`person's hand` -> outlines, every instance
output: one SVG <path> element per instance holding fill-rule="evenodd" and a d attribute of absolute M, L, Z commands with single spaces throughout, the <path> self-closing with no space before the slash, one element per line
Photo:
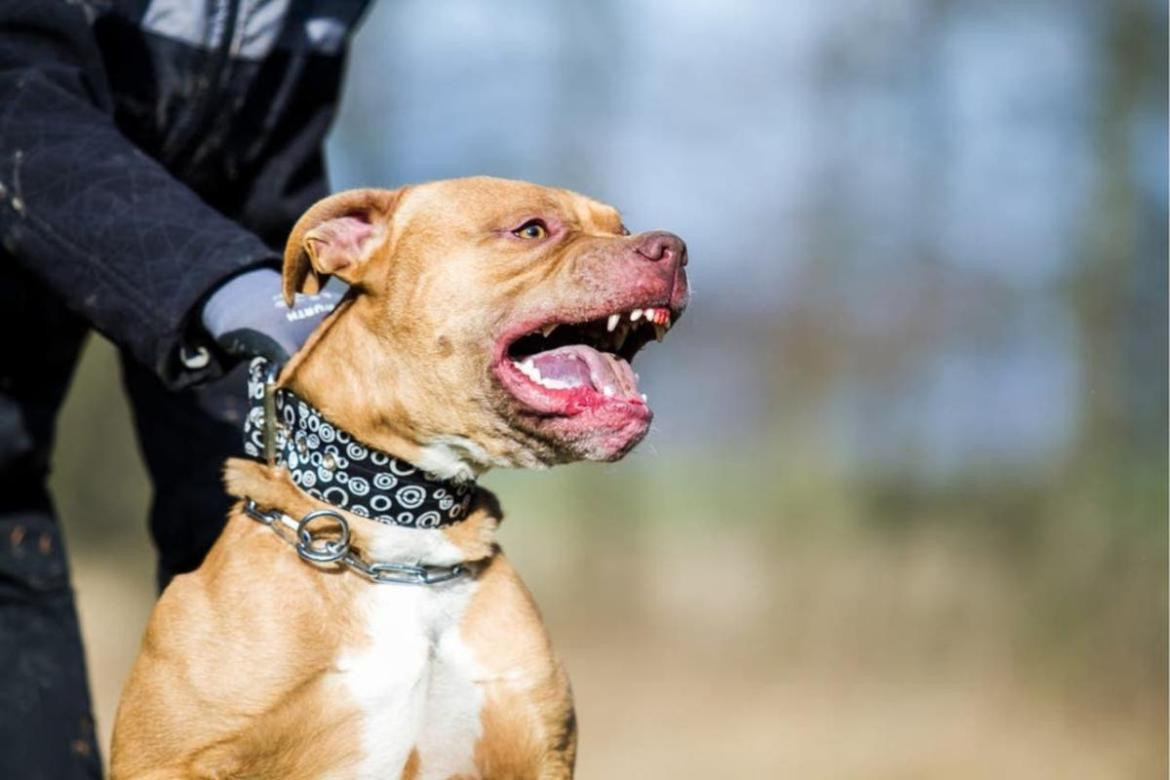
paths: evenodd
<path fill-rule="evenodd" d="M 246 272 L 232 278 L 213 292 L 203 307 L 201 317 L 204 328 L 227 353 L 241 357 L 261 356 L 275 363 L 285 363 L 291 354 L 298 350 L 315 328 L 340 300 L 346 289 L 345 283 L 332 279 L 319 294 L 311 295 L 298 294 L 292 307 L 286 306 L 282 294 L 281 274 L 272 269 L 264 268 Z"/>

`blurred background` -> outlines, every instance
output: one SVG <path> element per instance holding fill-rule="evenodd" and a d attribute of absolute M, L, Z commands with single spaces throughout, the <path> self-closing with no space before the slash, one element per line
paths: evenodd
<path fill-rule="evenodd" d="M 574 682 L 581 726 L 580 778 L 1165 778 L 1167 766 L 1167 15 L 1156 0 L 811 0 L 718 2 L 645 0 L 380 0 L 354 43 L 345 101 L 328 149 L 336 188 L 485 173 L 568 187 L 620 206 L 631 229 L 669 228 L 688 240 L 695 293 L 691 309 L 666 341 L 639 355 L 638 368 L 657 415 L 652 435 L 622 464 L 488 475 L 507 512 L 502 541 L 537 597 Z M 153 560 L 144 525 L 148 494 L 109 345 L 92 340 L 61 422 L 54 483 L 71 546 L 101 730 L 108 744 L 114 705 L 153 599 Z"/>

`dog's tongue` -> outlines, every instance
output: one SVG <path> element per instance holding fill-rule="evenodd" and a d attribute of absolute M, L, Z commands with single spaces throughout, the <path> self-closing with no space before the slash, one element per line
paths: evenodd
<path fill-rule="evenodd" d="M 637 396 L 636 382 L 632 370 L 627 362 L 609 353 L 602 353 L 583 344 L 575 344 L 535 354 L 528 358 L 546 383 L 550 381 L 570 387 L 590 387 L 606 396 Z"/>

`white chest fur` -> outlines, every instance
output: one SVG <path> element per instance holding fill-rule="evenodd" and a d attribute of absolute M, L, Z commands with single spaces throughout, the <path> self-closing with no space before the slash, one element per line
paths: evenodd
<path fill-rule="evenodd" d="M 479 675 L 472 653 L 460 635 L 459 623 L 477 585 L 470 578 L 433 587 L 389 584 L 373 585 L 364 591 L 362 602 L 354 605 L 366 623 L 370 643 L 346 652 L 337 661 L 344 684 L 363 712 L 362 739 L 364 757 L 355 776 L 380 780 L 399 777 L 413 749 L 419 753 L 419 777 L 426 780 L 476 774 L 473 761 L 474 747 L 481 734 L 480 712 L 483 695 L 474 681 Z"/>

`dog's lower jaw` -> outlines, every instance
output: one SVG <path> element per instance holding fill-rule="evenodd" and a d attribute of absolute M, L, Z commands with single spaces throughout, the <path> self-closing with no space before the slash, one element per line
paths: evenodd
<path fill-rule="evenodd" d="M 622 459 L 644 439 L 649 430 L 651 416 L 648 412 L 638 419 L 617 421 L 599 420 L 596 427 L 583 429 L 574 426 L 576 421 L 553 418 L 540 422 L 539 433 L 532 436 L 541 440 L 541 447 L 530 450 L 538 453 L 543 467 L 579 462 L 614 462 Z"/>

